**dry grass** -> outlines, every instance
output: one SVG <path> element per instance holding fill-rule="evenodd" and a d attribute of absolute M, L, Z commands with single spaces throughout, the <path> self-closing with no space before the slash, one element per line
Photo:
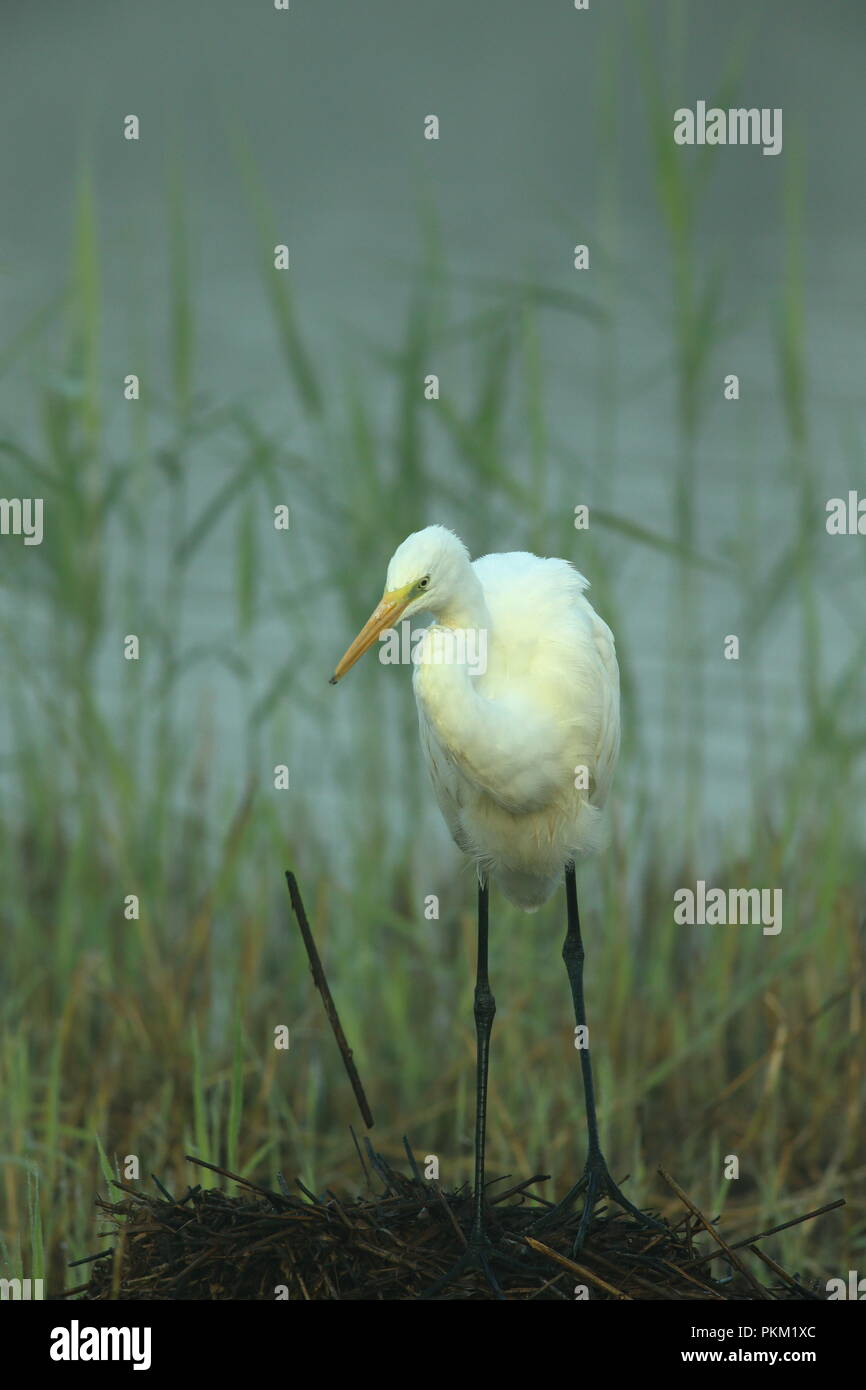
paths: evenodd
<path fill-rule="evenodd" d="M 418 1299 L 456 1263 L 465 1248 L 472 1196 L 465 1187 L 449 1194 L 422 1179 L 407 1144 L 413 1176 L 396 1170 L 368 1145 L 369 1164 L 382 1185 L 382 1193 L 342 1202 L 334 1193 L 294 1195 L 281 1177 L 278 1193 L 218 1170 L 245 1189 L 240 1197 L 196 1186 L 176 1201 L 163 1187 L 156 1197 L 117 1184 L 128 1195 L 117 1203 L 97 1201 L 117 1241 L 113 1249 L 94 1257 L 91 1280 L 67 1293 L 93 1300 L 242 1300 L 371 1301 Z M 683 1203 L 683 1216 L 663 1234 L 645 1230 L 621 1212 L 601 1208 L 579 1255 L 572 1253 L 581 1205 L 539 1232 L 538 1220 L 551 1205 L 530 1190 L 546 1179 L 538 1174 L 489 1197 L 488 1230 L 497 1247 L 524 1268 L 495 1268 L 505 1298 L 516 1300 L 574 1300 L 581 1285 L 591 1300 L 812 1300 L 825 1296 L 784 1272 L 756 1243 L 770 1232 L 762 1232 L 732 1247 L 668 1176 L 662 1174 Z M 480 1271 L 468 1271 L 435 1296 L 447 1299 L 494 1299 L 496 1295 Z M 822 1213 L 800 1216 L 792 1225 Z"/>

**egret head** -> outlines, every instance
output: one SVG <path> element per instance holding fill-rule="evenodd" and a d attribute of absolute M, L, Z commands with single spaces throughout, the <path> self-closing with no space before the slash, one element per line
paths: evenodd
<path fill-rule="evenodd" d="M 335 684 L 377 639 L 401 617 L 409 617 L 421 612 L 442 613 L 453 604 L 471 569 L 469 554 L 463 543 L 455 533 L 440 525 L 432 525 L 412 534 L 401 543 L 389 562 L 383 597 L 369 619 L 336 667 L 330 683 Z"/>

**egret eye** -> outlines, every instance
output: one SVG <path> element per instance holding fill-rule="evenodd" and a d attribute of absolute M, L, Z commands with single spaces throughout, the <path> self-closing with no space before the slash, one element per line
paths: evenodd
<path fill-rule="evenodd" d="M 430 577 L 429 575 L 422 578 L 418 583 L 417 587 L 421 590 L 426 589 L 429 585 L 430 581 Z"/>

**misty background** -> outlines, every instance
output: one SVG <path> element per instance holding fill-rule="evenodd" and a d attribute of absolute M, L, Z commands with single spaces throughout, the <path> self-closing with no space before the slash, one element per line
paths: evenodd
<path fill-rule="evenodd" d="M 367 660 L 336 692 L 326 685 L 335 662 L 380 595 L 389 556 L 407 533 L 435 520 L 454 527 L 475 554 L 519 548 L 568 557 L 591 579 L 591 599 L 615 631 L 624 680 L 624 746 L 609 855 L 586 869 L 589 999 L 611 1042 L 598 1058 L 609 1139 L 639 1184 L 660 1160 L 725 1203 L 713 1162 L 735 1142 L 762 1148 L 749 1199 L 763 1215 L 806 1193 L 834 1194 L 862 1132 L 861 1064 L 865 541 L 825 533 L 826 500 L 866 486 L 864 451 L 862 76 L 866 15 L 853 6 L 592 3 L 328 3 L 58 3 L 5 2 L 2 25 L 0 496 L 45 496 L 44 545 L 0 538 L 0 783 L 3 812 L 6 1248 L 11 1266 L 37 1248 L 59 1279 L 63 1249 L 86 1245 L 97 1136 L 109 1156 L 142 1146 L 169 1171 L 186 1144 L 245 1173 L 280 1163 L 312 1184 L 342 1176 L 350 1108 L 286 913 L 281 872 L 291 864 L 308 890 L 341 1012 L 380 1094 L 384 1145 L 407 1128 L 467 1164 L 472 878 L 440 823 L 421 765 L 408 673 Z M 579 1130 L 557 904 L 532 921 L 496 905 L 492 943 L 501 1089 L 496 1162 L 550 1165 L 566 1185 Z M 785 889 L 786 926 L 776 943 L 754 927 L 689 937 L 670 925 L 672 888 L 696 880 Z M 783 109 L 784 149 L 674 147 L 673 111 L 697 102 Z M 671 1155 L 695 1102 L 717 1094 L 733 1099 Z M 270 1028 L 289 1019 L 300 1039 L 288 1073 L 268 1053 Z M 845 1107 L 835 1089 L 807 1110 L 830 1070 L 845 1081 Z M 427 893 L 442 901 L 438 926 L 422 918 Z M 140 635 L 141 660 L 123 661 L 126 634 Z M 132 892 L 143 906 L 132 924 L 117 905 Z M 126 374 L 139 374 L 141 401 L 123 400 Z M 289 245 L 291 270 L 272 269 L 276 243 Z M 274 531 L 273 507 L 291 507 L 290 531 Z M 290 767 L 289 793 L 273 790 L 275 765 Z M 423 400 L 427 374 L 440 376 L 440 401 Z M 723 659 L 726 635 L 740 636 L 740 661 Z M 555 996 L 567 1050 L 550 1036 Z M 589 246 L 590 269 L 573 269 L 575 244 Z M 727 374 L 739 375 L 740 400 L 722 398 Z M 589 531 L 572 526 L 577 504 L 590 506 Z M 139 141 L 122 138 L 127 114 L 141 121 Z M 427 115 L 440 118 L 439 141 L 422 138 Z"/>

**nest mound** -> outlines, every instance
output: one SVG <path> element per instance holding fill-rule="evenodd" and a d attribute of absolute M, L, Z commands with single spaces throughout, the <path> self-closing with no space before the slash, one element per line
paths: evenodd
<path fill-rule="evenodd" d="M 472 1204 L 466 1187 L 449 1194 L 421 1179 L 414 1164 L 412 1177 L 395 1170 L 379 1155 L 367 1149 L 384 1189 L 380 1195 L 343 1201 L 333 1194 L 295 1196 L 281 1178 L 281 1192 L 271 1192 L 222 1169 L 214 1169 L 247 1189 L 241 1197 L 195 1186 L 177 1201 L 159 1184 L 159 1196 L 144 1195 L 119 1184 L 127 1197 L 116 1203 L 96 1202 L 117 1233 L 116 1249 L 94 1256 L 91 1280 L 67 1293 L 92 1300 L 416 1300 L 451 1269 L 465 1249 Z M 667 1175 L 663 1175 L 686 1207 L 682 1219 L 663 1233 L 644 1228 L 613 1206 L 599 1207 L 583 1249 L 573 1255 L 581 1205 L 538 1229 L 539 1219 L 552 1205 L 528 1191 L 545 1176 L 534 1176 L 495 1195 L 496 1182 L 489 1185 L 488 1231 L 492 1240 L 510 1259 L 493 1267 L 505 1298 L 521 1300 L 575 1300 L 581 1286 L 591 1300 L 703 1300 L 814 1299 L 821 1296 L 786 1273 L 755 1245 L 767 1231 L 731 1247 Z M 469 1269 L 435 1295 L 441 1299 L 490 1299 L 498 1297 L 481 1270 Z"/>

